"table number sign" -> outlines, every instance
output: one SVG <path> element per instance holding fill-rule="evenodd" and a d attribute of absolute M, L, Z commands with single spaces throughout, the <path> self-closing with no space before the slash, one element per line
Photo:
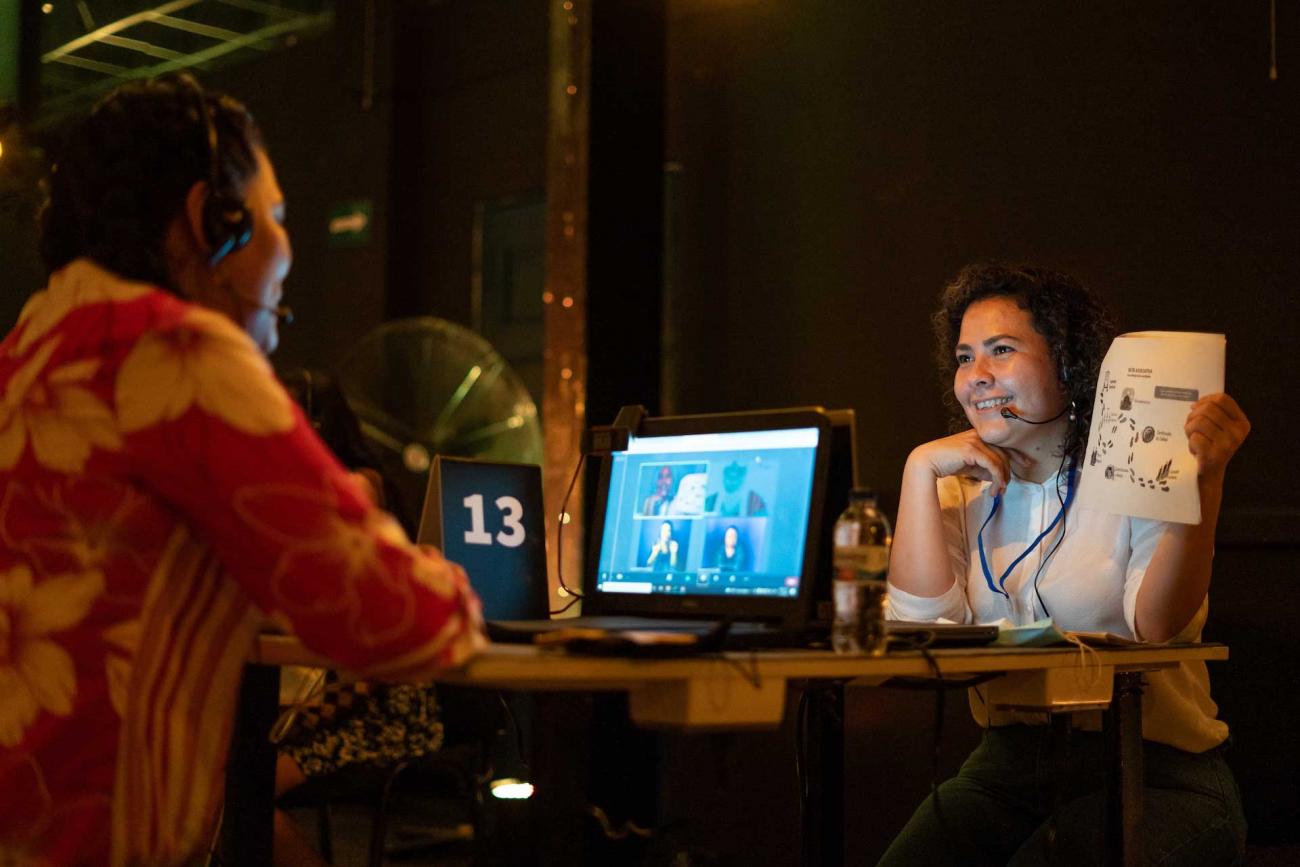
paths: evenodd
<path fill-rule="evenodd" d="M 418 540 L 439 547 L 447 558 L 463 566 L 483 602 L 485 618 L 494 620 L 541 618 L 546 616 L 548 593 L 541 469 L 538 465 L 503 463 L 437 456 L 432 465 Z"/>

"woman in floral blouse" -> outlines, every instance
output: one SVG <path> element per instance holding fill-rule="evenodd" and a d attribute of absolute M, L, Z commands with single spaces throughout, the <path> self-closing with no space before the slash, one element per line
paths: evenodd
<path fill-rule="evenodd" d="M 49 204 L 42 217 L 42 254 L 51 279 L 26 305 L 0 352 L 0 864 L 181 864 L 210 838 L 218 804 L 239 679 L 257 632 L 270 622 L 291 630 L 310 648 L 369 678 L 393 678 L 460 664 L 483 644 L 479 607 L 460 568 L 414 545 L 323 446 L 273 376 L 263 354 L 275 348 L 282 282 L 292 263 L 282 196 L 256 126 L 241 105 L 181 77 L 125 85 L 105 98 L 71 133 L 51 179 Z"/>

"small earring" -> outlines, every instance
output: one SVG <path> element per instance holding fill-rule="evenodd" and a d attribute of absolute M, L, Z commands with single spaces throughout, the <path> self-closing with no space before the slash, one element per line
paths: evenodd
<path fill-rule="evenodd" d="M 1075 422 L 1077 418 L 1075 405 L 1075 401 L 1071 400 L 1068 418 L 1071 423 Z"/>

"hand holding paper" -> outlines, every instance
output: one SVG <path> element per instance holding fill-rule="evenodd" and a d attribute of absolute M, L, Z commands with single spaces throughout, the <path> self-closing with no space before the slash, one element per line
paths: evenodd
<path fill-rule="evenodd" d="M 1229 460 L 1241 445 L 1251 429 L 1250 422 L 1236 402 L 1228 394 L 1218 393 L 1201 398 L 1193 406 L 1184 427 L 1190 453 L 1197 459 L 1198 475 L 1206 477 L 1221 477 Z"/>

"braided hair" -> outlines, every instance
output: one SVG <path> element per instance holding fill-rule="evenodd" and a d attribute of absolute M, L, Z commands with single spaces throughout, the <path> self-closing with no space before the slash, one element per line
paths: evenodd
<path fill-rule="evenodd" d="M 239 194 L 257 170 L 256 150 L 262 147 L 262 136 L 248 110 L 233 97 L 204 91 L 188 72 L 176 75 L 127 83 L 112 91 L 68 131 L 48 183 L 48 198 L 41 212 L 39 253 L 50 274 L 79 257 L 87 257 L 120 276 L 178 291 L 170 276 L 165 253 L 166 232 L 174 219 L 183 212 L 189 189 L 198 181 L 208 181 L 221 190 Z M 216 155 L 211 154 L 208 126 L 200 112 L 207 112 L 216 134 Z"/>
<path fill-rule="evenodd" d="M 1060 388 L 1075 411 L 1063 443 L 1063 457 L 1072 457 L 1077 464 L 1082 460 L 1090 427 L 1093 399 L 1100 365 L 1116 331 L 1111 313 L 1076 278 L 1039 266 L 983 263 L 966 266 L 941 292 L 940 305 L 932 319 L 936 340 L 936 359 L 945 378 L 944 400 L 952 415 L 953 430 L 968 428 L 969 423 L 951 388 L 956 365 L 954 353 L 965 311 L 974 303 L 992 297 L 1007 297 L 1030 314 L 1034 327 L 1049 346 Z"/>

